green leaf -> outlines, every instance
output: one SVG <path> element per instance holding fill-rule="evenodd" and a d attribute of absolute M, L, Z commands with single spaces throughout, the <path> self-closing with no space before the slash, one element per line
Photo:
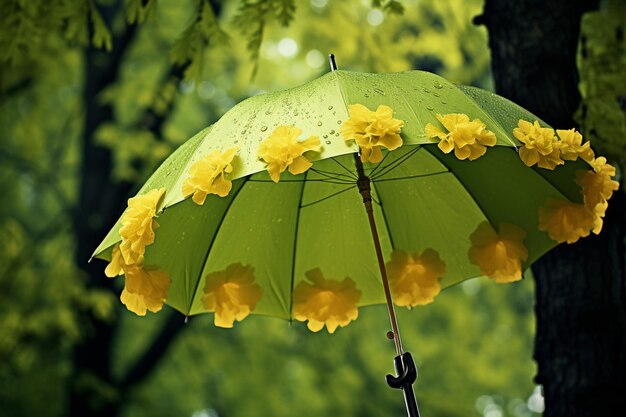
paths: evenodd
<path fill-rule="evenodd" d="M 90 2 L 90 15 L 93 29 L 92 42 L 93 45 L 98 48 L 103 48 L 109 51 L 112 49 L 112 37 L 110 32 L 108 28 L 104 22 L 99 12 L 94 4 Z"/>
<path fill-rule="evenodd" d="M 228 36 L 220 27 L 215 15 L 212 7 L 207 0 L 202 0 L 199 4 L 198 13 L 193 23 L 185 29 L 182 36 L 173 44 L 170 54 L 172 62 L 179 65 L 187 65 L 185 72 L 185 79 L 190 80 L 190 79 L 199 80 L 202 76 L 202 61 L 204 57 L 204 52 L 207 48 L 228 42 Z"/>
<path fill-rule="evenodd" d="M 156 0 L 147 0 L 144 5 L 144 0 L 128 0 L 127 2 L 126 11 L 128 23 L 133 24 L 137 23 L 140 24 L 149 18 L 152 17 L 156 9 Z"/>

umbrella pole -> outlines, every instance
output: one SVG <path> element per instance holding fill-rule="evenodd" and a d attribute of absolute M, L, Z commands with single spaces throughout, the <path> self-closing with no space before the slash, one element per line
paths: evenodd
<path fill-rule="evenodd" d="M 388 336 L 393 338 L 397 355 L 394 359 L 394 366 L 397 376 L 389 375 L 386 376 L 387 384 L 391 387 L 397 389 L 402 389 L 405 401 L 408 417 L 420 417 L 412 384 L 417 379 L 417 372 L 415 364 L 409 352 L 404 352 L 403 350 L 387 276 L 384 260 L 381 248 L 374 217 L 371 194 L 370 179 L 364 173 L 363 165 L 359 154 L 354 154 L 358 178 L 357 183 L 359 191 L 362 196 L 364 205 L 367 213 L 383 284 L 388 312 L 391 324 L 392 331 Z"/>

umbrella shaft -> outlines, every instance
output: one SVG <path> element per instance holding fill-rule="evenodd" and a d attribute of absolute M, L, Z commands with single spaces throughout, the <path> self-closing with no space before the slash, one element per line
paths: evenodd
<path fill-rule="evenodd" d="M 363 165 L 358 154 L 354 154 L 358 177 L 357 184 L 363 200 L 367 214 L 374 243 L 379 267 L 382 279 L 386 300 L 397 356 L 403 355 L 403 350 L 396 317 L 386 271 L 384 260 L 374 217 L 371 194 L 370 179 L 364 173 Z"/>

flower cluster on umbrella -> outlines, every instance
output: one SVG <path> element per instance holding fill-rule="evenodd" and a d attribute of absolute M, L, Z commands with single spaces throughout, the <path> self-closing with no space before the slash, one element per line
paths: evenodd
<path fill-rule="evenodd" d="M 555 241 L 572 243 L 587 235 L 600 232 L 608 200 L 619 185 L 613 178 L 617 171 L 602 157 L 596 158 L 588 142 L 583 143 L 582 136 L 575 129 L 555 131 L 538 123 L 521 120 L 511 134 L 524 145 L 517 151 L 525 166 L 552 170 L 568 161 L 583 159 L 593 169 L 577 171 L 575 182 L 581 187 L 583 203 L 552 199 L 539 209 L 539 230 L 544 231 Z M 128 309 L 140 315 L 160 310 L 166 299 L 170 281 L 168 274 L 154 267 L 144 266 L 145 247 L 154 243 L 157 209 L 165 191 L 161 188 L 130 199 L 121 220 L 120 243 L 113 248 L 112 258 L 104 273 L 110 277 L 125 274 L 127 282 L 121 299 Z M 309 330 L 318 331 L 325 326 L 330 333 L 356 319 L 361 293 L 352 279 L 346 277 L 341 281 L 324 278 L 321 270 L 315 269 L 305 273 L 308 281 L 302 280 L 293 290 L 293 318 L 306 322 Z M 471 244 L 467 257 L 484 275 L 503 283 L 522 279 L 522 267 L 529 255 L 524 243 L 527 232 L 515 224 L 482 222 L 469 237 Z M 256 283 L 253 266 L 234 263 L 222 270 L 207 274 L 202 302 L 205 310 L 215 313 L 214 324 L 220 327 L 233 327 L 234 321 L 241 321 L 253 311 L 263 295 L 261 287 Z M 446 265 L 433 247 L 411 254 L 395 248 L 387 265 L 391 289 L 396 305 L 410 307 L 431 303 L 441 290 L 440 281 L 446 273 Z M 393 118 L 393 109 L 382 104 L 374 111 L 360 104 L 348 106 L 349 117 L 340 128 L 346 142 L 354 141 L 360 148 L 360 161 L 378 163 L 383 159 L 383 150 L 392 151 L 404 144 L 400 134 L 405 121 Z M 453 153 L 460 160 L 475 161 L 496 144 L 496 136 L 484 123 L 465 114 L 438 115 L 442 128 L 429 123 L 425 126 L 424 135 L 434 141 L 443 153 Z M 294 175 L 306 172 L 313 164 L 304 154 L 310 151 L 317 152 L 321 149 L 319 137 L 313 136 L 298 141 L 303 131 L 295 126 L 278 126 L 257 148 L 258 159 L 265 162 L 271 180 L 277 184 L 285 169 Z M 203 205 L 209 193 L 225 198 L 233 186 L 227 177 L 233 170 L 232 163 L 239 149 L 235 147 L 222 152 L 214 150 L 192 165 L 181 192 L 199 205 Z"/>

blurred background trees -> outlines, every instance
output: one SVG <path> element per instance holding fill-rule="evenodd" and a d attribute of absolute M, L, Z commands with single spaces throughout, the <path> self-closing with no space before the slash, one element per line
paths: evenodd
<path fill-rule="evenodd" d="M 119 286 L 104 276 L 103 262 L 86 263 L 96 245 L 152 170 L 174 149 L 247 96 L 292 87 L 327 72 L 326 54 L 334 52 L 342 69 L 374 72 L 419 69 L 433 71 L 455 82 L 493 89 L 486 29 L 472 24 L 472 18 L 482 12 L 483 0 L 347 1 L 71 0 L 37 1 L 5 0 L 0 2 L 0 183 L 4 192 L 0 219 L 0 363 L 0 416 L 235 416 L 402 415 L 401 397 L 385 385 L 383 375 L 391 370 L 393 348 L 384 337 L 387 321 L 383 307 L 362 308 L 359 320 L 332 336 L 308 332 L 301 324 L 254 316 L 231 331 L 215 328 L 209 316 L 194 317 L 185 325 L 182 316 L 168 311 L 138 319 L 118 302 Z M 421 372 L 415 389 L 424 416 L 530 417 L 544 410 L 541 389 L 532 383 L 536 370 L 531 358 L 534 332 L 532 279 L 504 287 L 477 278 L 447 290 L 429 307 L 399 313 L 403 334 Z M 578 55 L 583 101 L 576 119 L 596 146 L 615 161 L 623 164 L 625 132 L 624 27 L 626 13 L 619 1 L 609 1 L 583 18 L 583 43 Z"/>

